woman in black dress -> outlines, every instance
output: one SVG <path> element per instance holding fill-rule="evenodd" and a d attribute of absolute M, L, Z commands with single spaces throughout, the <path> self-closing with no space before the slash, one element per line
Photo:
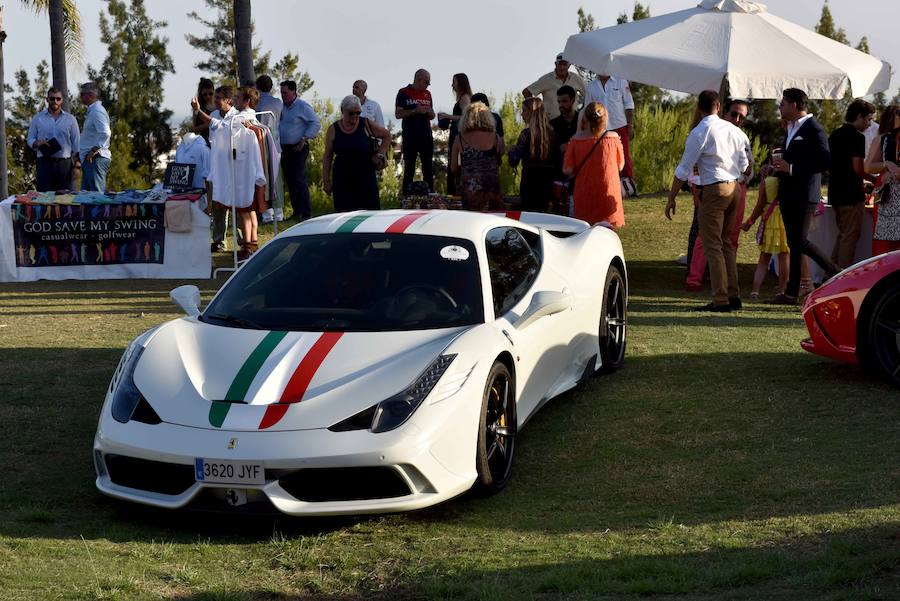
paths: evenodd
<path fill-rule="evenodd" d="M 520 195 L 523 211 L 547 212 L 552 195 L 553 183 L 556 178 L 559 145 L 556 141 L 554 132 L 550 125 L 541 99 L 536 96 L 523 100 L 522 117 L 527 126 L 521 133 L 515 146 L 508 151 L 509 164 L 514 168 L 521 162 L 523 166 L 520 184 Z"/>
<path fill-rule="evenodd" d="M 323 191 L 333 195 L 335 213 L 363 209 L 380 209 L 376 167 L 387 162 L 386 154 L 391 148 L 391 132 L 375 123 L 360 117 L 361 107 L 358 97 L 350 95 L 341 101 L 341 118 L 327 129 L 323 162 Z M 381 141 L 376 150 L 373 140 Z M 334 172 L 332 176 L 332 162 Z"/>
<path fill-rule="evenodd" d="M 452 114 L 442 112 L 438 113 L 438 126 L 445 130 L 449 128 L 447 174 L 447 194 L 452 196 L 458 194 L 456 177 L 450 169 L 450 154 L 459 131 L 459 121 L 464 110 L 471 103 L 472 91 L 468 76 L 464 73 L 456 73 L 452 79 L 452 87 L 456 100 Z"/>

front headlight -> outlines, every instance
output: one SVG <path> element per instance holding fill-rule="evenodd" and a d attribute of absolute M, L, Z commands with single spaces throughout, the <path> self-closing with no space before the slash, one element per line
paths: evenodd
<path fill-rule="evenodd" d="M 425 399 L 446 371 L 457 355 L 453 354 L 439 356 L 407 389 L 332 426 L 328 429 L 335 432 L 365 429 L 369 429 L 374 433 L 386 432 L 397 428 L 405 422 Z"/>
<path fill-rule="evenodd" d="M 133 378 L 134 371 L 144 349 L 142 346 L 132 343 L 126 350 L 121 359 L 110 385 L 111 401 L 111 411 L 114 419 L 122 423 L 127 423 L 131 418 L 133 413 L 141 398 L 141 394 L 134 383 Z"/>

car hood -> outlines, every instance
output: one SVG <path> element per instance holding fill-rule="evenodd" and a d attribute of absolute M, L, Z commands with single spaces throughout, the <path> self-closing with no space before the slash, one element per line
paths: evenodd
<path fill-rule="evenodd" d="M 283 332 L 226 327 L 204 323 L 194 318 L 183 318 L 162 326 L 147 343 L 134 372 L 134 383 L 164 422 L 194 427 L 246 431 L 326 428 L 403 390 L 412 383 L 465 327 L 434 330 L 390 332 Z"/>

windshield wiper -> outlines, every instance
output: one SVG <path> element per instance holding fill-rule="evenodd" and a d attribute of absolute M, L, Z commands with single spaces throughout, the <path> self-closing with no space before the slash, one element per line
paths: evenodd
<path fill-rule="evenodd" d="M 204 315 L 204 320 L 211 319 L 224 322 L 239 327 L 249 329 L 267 329 L 252 321 L 234 316 L 216 313 Z"/>

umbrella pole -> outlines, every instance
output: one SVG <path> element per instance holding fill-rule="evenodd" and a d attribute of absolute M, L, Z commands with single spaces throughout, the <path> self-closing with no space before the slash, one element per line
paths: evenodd
<path fill-rule="evenodd" d="M 728 81 L 727 76 L 723 76 L 720 86 L 719 90 L 720 110 L 720 117 L 724 117 L 724 113 L 727 99 L 730 92 L 730 86 Z"/>

